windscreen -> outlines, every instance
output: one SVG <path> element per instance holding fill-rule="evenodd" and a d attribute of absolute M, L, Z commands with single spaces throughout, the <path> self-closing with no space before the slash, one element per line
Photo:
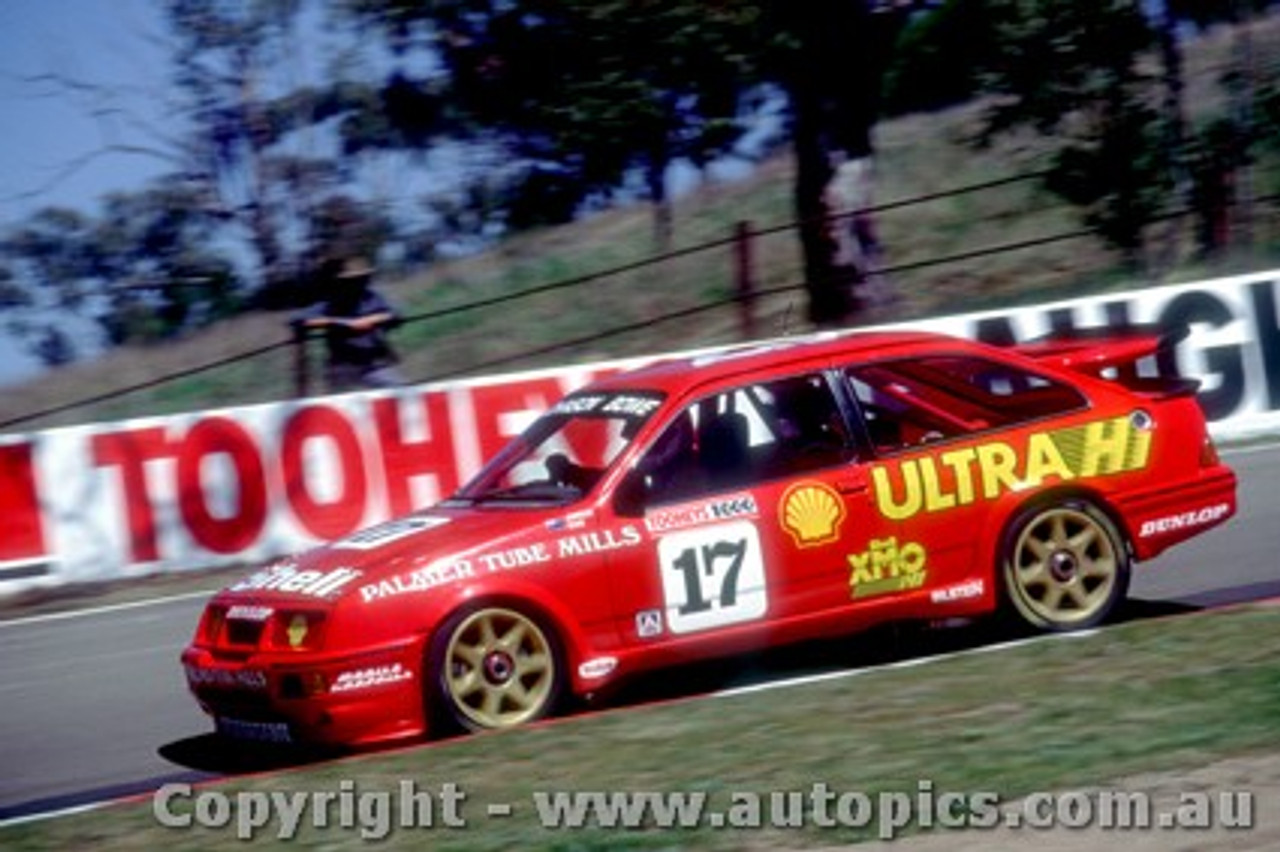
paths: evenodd
<path fill-rule="evenodd" d="M 663 395 L 655 392 L 636 391 L 601 393 L 582 392 L 568 396 L 544 414 L 502 451 L 472 480 L 455 494 L 453 500 L 471 503 L 500 502 L 570 503 L 579 500 L 591 490 L 661 404 Z"/>

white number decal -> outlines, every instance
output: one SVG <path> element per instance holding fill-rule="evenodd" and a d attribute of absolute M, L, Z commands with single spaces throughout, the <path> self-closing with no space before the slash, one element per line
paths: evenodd
<path fill-rule="evenodd" d="M 657 545 L 666 605 L 667 624 L 673 634 L 693 632 L 759 618 L 767 611 L 767 594 L 759 536 L 755 526 L 751 522 L 739 521 L 664 536 Z"/>

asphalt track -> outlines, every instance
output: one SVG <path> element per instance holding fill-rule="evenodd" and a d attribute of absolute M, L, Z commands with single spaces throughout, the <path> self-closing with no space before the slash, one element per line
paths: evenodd
<path fill-rule="evenodd" d="M 210 724 L 187 694 L 177 659 L 203 607 L 203 596 L 189 596 L 132 606 L 0 622 L 0 792 L 0 821 L 60 810 L 127 795 L 146 793 L 169 781 L 197 779 L 272 768 L 299 760 L 288 754 L 230 754 L 210 737 Z M 1230 524 L 1211 531 L 1136 569 L 1126 618 L 1137 618 L 1280 596 L 1280 444 L 1229 450 L 1223 454 L 1240 476 L 1240 512 Z M 859 659 L 825 649 L 773 654 L 766 660 L 689 671 L 684 677 L 664 677 L 661 686 L 641 685 L 617 698 L 623 703 L 703 691 L 887 661 L 884 653 Z M 931 631 L 948 635 L 913 638 L 893 656 L 941 653 L 990 641 L 982 634 L 962 631 Z"/>

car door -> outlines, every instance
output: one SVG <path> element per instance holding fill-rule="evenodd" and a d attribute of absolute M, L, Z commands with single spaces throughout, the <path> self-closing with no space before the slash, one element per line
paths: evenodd
<path fill-rule="evenodd" d="M 641 495 L 636 513 L 641 519 L 643 546 L 610 555 L 610 571 L 620 612 L 619 629 L 626 640 L 642 643 L 667 643 L 777 629 L 777 625 L 849 604 L 850 537 L 880 538 L 891 525 L 870 511 L 868 484 L 862 468 L 855 463 L 849 428 L 828 372 L 815 370 L 744 384 L 704 396 L 675 414 L 638 460 L 629 489 Z"/>
<path fill-rule="evenodd" d="M 1009 364 L 972 356 L 940 354 L 849 366 L 843 373 L 876 458 L 866 468 L 870 499 L 877 515 L 900 526 L 893 545 L 899 561 L 918 563 L 918 576 L 929 593 L 928 602 L 944 607 L 984 597 L 993 568 L 991 556 L 980 552 L 977 545 L 992 523 L 991 508 L 1003 482 L 1014 483 L 1021 462 L 1015 428 L 1025 423 L 1085 405 L 1075 390 Z M 894 580 L 880 577 L 874 562 L 892 560 L 891 554 L 872 555 L 853 578 L 894 586 Z M 883 551 L 884 541 L 872 544 Z"/>

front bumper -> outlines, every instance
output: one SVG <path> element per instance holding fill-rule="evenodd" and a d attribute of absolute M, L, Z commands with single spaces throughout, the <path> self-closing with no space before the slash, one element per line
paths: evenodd
<path fill-rule="evenodd" d="M 258 653 L 232 655 L 199 645 L 191 645 L 180 655 L 188 686 L 202 709 L 214 718 L 218 732 L 232 738 L 273 742 L 324 745 L 365 745 L 427 734 L 420 643 L 406 643 L 339 655 Z"/>

